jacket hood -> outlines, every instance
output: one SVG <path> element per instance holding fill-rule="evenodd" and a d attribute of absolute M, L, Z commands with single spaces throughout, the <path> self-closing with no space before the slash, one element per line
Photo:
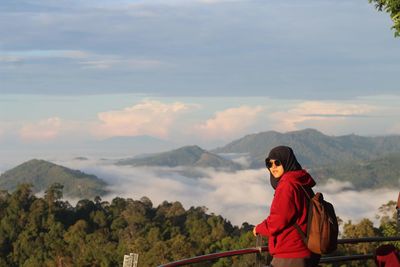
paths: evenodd
<path fill-rule="evenodd" d="M 266 157 L 265 162 L 268 169 L 268 162 L 272 159 L 279 160 L 282 164 L 285 171 L 286 172 L 290 171 L 301 170 L 302 168 L 300 164 L 297 160 L 292 149 L 290 147 L 286 146 L 277 146 L 270 151 L 267 158 Z"/>
<path fill-rule="evenodd" d="M 307 171 L 303 169 L 304 170 L 300 170 L 285 172 L 280 179 L 280 183 L 283 182 L 287 181 L 291 183 L 298 184 L 304 186 L 310 187 L 310 188 L 315 186 L 316 184 L 316 182 L 315 181 Z"/>
<path fill-rule="evenodd" d="M 286 146 L 278 146 L 274 148 L 269 152 L 268 156 L 265 160 L 266 166 L 268 169 L 268 164 L 271 159 L 278 160 L 282 163 L 285 172 L 300 170 L 302 169 L 301 165 L 300 165 L 295 156 L 293 151 L 290 147 Z M 279 178 L 274 178 L 274 177 L 271 172 L 270 177 L 270 181 L 271 185 L 275 190 L 277 186 L 281 177 Z"/>

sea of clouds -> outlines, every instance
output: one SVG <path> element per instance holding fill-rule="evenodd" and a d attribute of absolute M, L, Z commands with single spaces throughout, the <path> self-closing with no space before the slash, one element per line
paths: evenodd
<path fill-rule="evenodd" d="M 102 160 L 75 160 L 71 161 L 60 161 L 55 163 L 74 169 L 78 169 L 90 174 L 94 174 L 108 183 L 110 193 L 102 198 L 110 202 L 116 196 L 127 198 L 139 199 L 143 196 L 149 197 L 155 207 L 166 200 L 170 202 L 177 201 L 181 202 L 186 209 L 192 206 L 204 206 L 208 208 L 208 212 L 221 215 L 229 220 L 235 225 L 239 226 L 244 222 L 256 224 L 263 220 L 268 214 L 274 192 L 269 183 L 269 174 L 265 169 L 251 170 L 245 170 L 234 172 L 225 172 L 202 168 L 195 171 L 197 177 L 186 176 L 182 168 L 141 167 L 121 166 L 114 165 L 112 161 Z M 323 192 L 325 199 L 333 203 L 338 216 L 345 221 L 357 222 L 363 218 L 367 218 L 375 222 L 375 226 L 379 225 L 376 215 L 379 207 L 391 200 L 397 200 L 399 192 L 398 188 L 356 191 L 349 182 L 330 180 L 325 184 L 317 184 L 315 190 Z"/>

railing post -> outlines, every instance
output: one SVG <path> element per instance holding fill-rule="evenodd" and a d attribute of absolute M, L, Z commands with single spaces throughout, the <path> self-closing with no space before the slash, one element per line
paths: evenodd
<path fill-rule="evenodd" d="M 260 252 L 256 253 L 256 267 L 269 267 L 272 259 L 270 254 L 269 251 L 265 251 L 265 254 L 263 254 L 263 248 L 262 250 L 263 244 L 263 239 L 261 235 L 257 235 L 256 238 L 256 247 L 259 251 Z"/>
<path fill-rule="evenodd" d="M 258 233 L 256 236 L 256 247 L 259 251 L 260 252 L 256 253 L 256 265 L 254 266 L 258 267 L 262 267 L 262 261 L 261 263 L 262 259 L 262 253 L 261 255 L 262 251 L 261 249 L 262 245 L 262 238 Z"/>
<path fill-rule="evenodd" d="M 137 267 L 138 265 L 138 260 L 139 254 L 135 253 L 131 253 L 128 255 L 124 255 L 123 266 L 124 267 Z"/>
<path fill-rule="evenodd" d="M 397 203 L 397 208 L 396 206 L 397 212 L 397 235 L 400 235 L 400 191 L 399 193 Z"/>

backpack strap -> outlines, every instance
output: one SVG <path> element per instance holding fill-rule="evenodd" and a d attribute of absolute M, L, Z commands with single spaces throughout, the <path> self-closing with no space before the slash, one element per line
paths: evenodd
<path fill-rule="evenodd" d="M 301 184 L 300 186 L 304 192 L 306 197 L 308 201 L 307 202 L 307 218 L 308 218 L 310 214 L 309 213 L 309 204 L 311 200 L 312 196 L 313 198 L 314 193 L 310 187 L 311 195 L 310 192 L 307 192 L 306 188 L 304 188 Z M 305 244 L 307 244 L 307 238 L 306 233 L 303 232 L 300 227 L 297 223 L 293 223 L 295 224 L 293 225 L 296 229 L 300 235 Z M 308 219 L 307 220 L 308 222 Z"/>
<path fill-rule="evenodd" d="M 297 223 L 296 223 L 292 226 L 294 226 L 300 235 L 304 243 L 307 244 L 307 241 L 306 243 L 307 239 L 306 234 L 303 232 Z"/>
<path fill-rule="evenodd" d="M 305 193 L 306 196 L 309 201 L 311 201 L 311 199 L 315 194 L 311 188 L 312 187 L 307 187 L 307 189 L 302 185 L 300 185 L 300 186 Z M 306 190 L 309 189 L 308 191 Z M 311 191 L 311 195 L 310 193 Z"/>

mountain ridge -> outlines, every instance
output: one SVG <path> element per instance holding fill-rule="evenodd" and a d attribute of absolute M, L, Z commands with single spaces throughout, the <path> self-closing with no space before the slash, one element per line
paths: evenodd
<path fill-rule="evenodd" d="M 248 153 L 251 168 L 259 168 L 264 167 L 264 160 L 268 152 L 274 147 L 280 145 L 286 145 L 292 147 L 298 159 L 304 166 L 311 167 L 336 163 L 351 160 L 368 160 L 391 153 L 400 152 L 400 136 L 395 135 L 391 136 L 386 136 L 368 137 L 355 135 L 331 136 L 326 135 L 314 129 L 308 129 L 283 133 L 272 131 L 262 132 L 244 136 L 227 144 L 227 145 L 210 150 L 213 153 Z"/>
<path fill-rule="evenodd" d="M 33 192 L 40 192 L 47 189 L 51 184 L 58 183 L 63 185 L 65 195 L 71 197 L 82 197 L 89 198 L 106 194 L 107 190 L 105 189 L 106 183 L 94 175 L 87 174 L 79 170 L 75 170 L 43 160 L 37 159 L 32 159 L 21 164 L 11 169 L 6 171 L 0 175 L 0 188 L 13 191 L 17 188 L 18 184 L 25 183 L 29 183 L 33 185 Z"/>
<path fill-rule="evenodd" d="M 314 168 L 309 170 L 313 177 L 325 182 L 329 179 L 333 179 L 341 181 L 350 182 L 353 186 L 353 188 L 357 190 L 377 188 L 387 188 L 400 187 L 400 152 L 389 154 L 371 160 L 346 162 L 339 164 L 333 164 L 330 166 L 325 166 Z"/>
<path fill-rule="evenodd" d="M 146 166 L 152 166 L 175 167 L 181 166 L 192 167 L 210 167 L 221 170 L 223 169 L 232 171 L 241 169 L 242 167 L 238 164 L 230 160 L 226 159 L 222 157 L 209 152 L 203 149 L 196 145 L 192 145 L 190 146 L 186 146 L 176 149 L 139 158 L 123 159 L 116 162 L 117 165 Z"/>

